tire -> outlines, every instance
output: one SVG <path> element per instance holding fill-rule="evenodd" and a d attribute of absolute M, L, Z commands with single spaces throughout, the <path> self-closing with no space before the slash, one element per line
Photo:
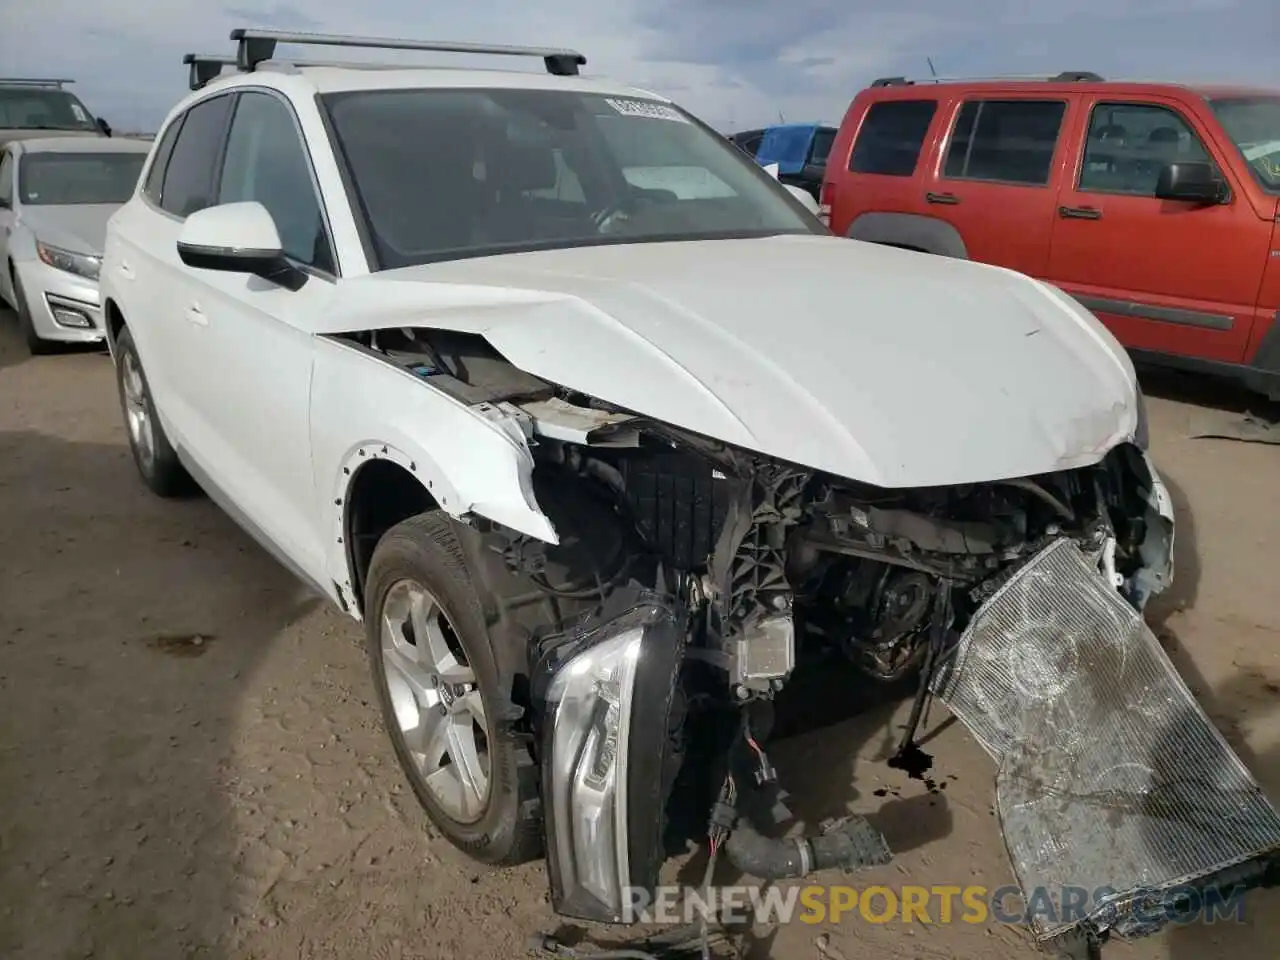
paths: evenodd
<path fill-rule="evenodd" d="M 195 486 L 169 442 L 157 415 L 155 406 L 140 359 L 128 328 L 123 326 L 116 338 L 116 373 L 118 392 L 130 448 L 137 469 L 147 487 L 158 496 L 172 498 L 191 494 Z"/>
<path fill-rule="evenodd" d="M 368 655 L 387 730 L 401 767 L 432 823 L 453 845 L 476 861 L 497 867 L 525 863 L 542 855 L 542 836 L 537 767 L 526 742 L 498 717 L 497 705 L 503 704 L 480 601 L 471 583 L 451 518 L 436 511 L 411 518 L 388 530 L 375 549 L 366 581 L 365 623 Z M 415 590 L 423 612 L 414 627 L 410 614 Z M 484 788 L 462 793 L 463 782 L 478 788 L 477 769 L 485 773 Z M 468 728 L 472 736 L 472 748 L 465 745 Z M 421 643 L 423 633 L 436 642 Z"/>
<path fill-rule="evenodd" d="M 28 305 L 26 295 L 15 269 L 11 274 L 14 288 L 14 308 L 17 316 L 19 329 L 22 334 L 30 353 L 34 356 L 49 354 L 54 350 L 54 345 L 40 337 L 35 330 Z"/>

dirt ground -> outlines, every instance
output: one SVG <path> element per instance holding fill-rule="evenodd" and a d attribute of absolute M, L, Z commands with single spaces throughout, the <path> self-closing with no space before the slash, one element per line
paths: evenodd
<path fill-rule="evenodd" d="M 554 927 L 541 865 L 499 872 L 477 868 L 434 835 L 402 780 L 380 727 L 357 626 L 312 598 L 208 501 L 163 502 L 144 491 L 126 450 L 109 358 L 89 351 L 29 359 L 7 314 L 0 317 L 0 956 L 8 960 L 230 958 L 508 958 L 524 956 L 527 936 Z M 1149 385 L 1153 446 L 1180 513 L 1177 584 L 1152 614 L 1187 682 L 1274 799 L 1280 802 L 1280 615 L 1276 577 L 1280 535 L 1280 447 L 1186 438 L 1194 403 L 1241 404 L 1235 394 L 1168 381 Z M 873 814 L 899 853 L 894 863 L 857 878 L 863 882 L 1003 885 L 1011 880 L 991 810 L 993 769 L 958 723 L 944 728 L 928 745 L 949 788 L 937 795 L 884 764 L 885 748 L 906 710 L 892 704 L 778 744 L 773 753 L 807 822 L 849 809 Z M 934 960 L 1008 960 L 1036 955 L 1025 932 L 997 925 L 874 925 L 850 918 L 829 929 L 795 924 L 753 939 L 749 957 L 817 960 L 823 933 L 834 960 L 892 956 Z M 1113 960 L 1236 960 L 1274 956 L 1280 937 L 1280 892 L 1252 897 L 1246 923 L 1177 928 L 1145 943 L 1107 948 Z"/>

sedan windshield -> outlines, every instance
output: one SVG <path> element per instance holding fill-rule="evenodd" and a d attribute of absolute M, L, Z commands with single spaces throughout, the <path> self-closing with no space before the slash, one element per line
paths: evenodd
<path fill-rule="evenodd" d="M 750 237 L 821 232 L 821 227 L 742 152 L 671 105 L 651 100 L 560 91 L 478 89 L 363 91 L 330 94 L 324 98 L 340 152 L 345 158 L 380 269 L 469 256 L 595 244 Z"/>
<path fill-rule="evenodd" d="M 94 119 L 77 98 L 65 90 L 0 86 L 0 129 L 15 130 L 97 130 Z"/>
<path fill-rule="evenodd" d="M 1280 97 L 1270 96 L 1216 98 L 1210 102 L 1215 115 L 1246 161 L 1255 177 L 1264 188 L 1271 192 L 1280 192 Z"/>
<path fill-rule="evenodd" d="M 146 153 L 90 153 L 86 152 L 64 153 L 28 153 L 22 156 L 19 169 L 19 196 L 24 205 L 122 204 L 132 196 L 146 158 Z"/>

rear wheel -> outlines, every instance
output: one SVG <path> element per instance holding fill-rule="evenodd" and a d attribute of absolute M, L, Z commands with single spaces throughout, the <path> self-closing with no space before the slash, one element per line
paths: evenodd
<path fill-rule="evenodd" d="M 35 330 L 25 292 L 15 269 L 12 275 L 14 298 L 14 308 L 17 315 L 19 329 L 32 355 L 41 355 L 50 353 L 53 349 L 53 344 L 41 338 Z"/>
<path fill-rule="evenodd" d="M 157 415 L 153 399 L 130 331 L 124 326 L 116 337 L 116 370 L 119 396 L 124 415 L 129 445 L 139 473 L 146 484 L 157 495 L 167 498 L 181 496 L 191 492 L 194 485 L 169 442 Z"/>
<path fill-rule="evenodd" d="M 367 650 L 386 725 L 399 762 L 428 817 L 450 842 L 476 860 L 497 866 L 530 861 L 542 852 L 536 766 L 527 746 L 498 714 L 504 699 L 499 691 L 480 603 L 472 585 L 449 517 L 438 511 L 407 519 L 387 532 L 374 550 L 367 581 L 365 612 Z"/>

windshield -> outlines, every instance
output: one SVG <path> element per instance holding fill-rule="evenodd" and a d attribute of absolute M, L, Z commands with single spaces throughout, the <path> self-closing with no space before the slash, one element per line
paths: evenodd
<path fill-rule="evenodd" d="M 1243 156 L 1255 177 L 1264 188 L 1272 192 L 1280 192 L 1280 97 L 1270 96 L 1224 98 L 1211 100 L 1211 106 L 1220 123 Z"/>
<path fill-rule="evenodd" d="M 26 205 L 123 204 L 132 196 L 146 158 L 146 153 L 29 153 L 22 156 L 19 169 L 19 194 L 22 203 Z"/>
<path fill-rule="evenodd" d="M 754 237 L 822 231 L 796 202 L 737 148 L 672 106 L 655 101 L 563 91 L 513 90 L 398 90 L 345 92 L 324 97 L 340 152 L 345 156 L 380 269 L 502 252 L 612 243 Z"/>
<path fill-rule="evenodd" d="M 53 130 L 97 130 L 94 118 L 76 98 L 67 91 L 56 89 L 9 87 L 0 86 L 0 129 Z"/>

